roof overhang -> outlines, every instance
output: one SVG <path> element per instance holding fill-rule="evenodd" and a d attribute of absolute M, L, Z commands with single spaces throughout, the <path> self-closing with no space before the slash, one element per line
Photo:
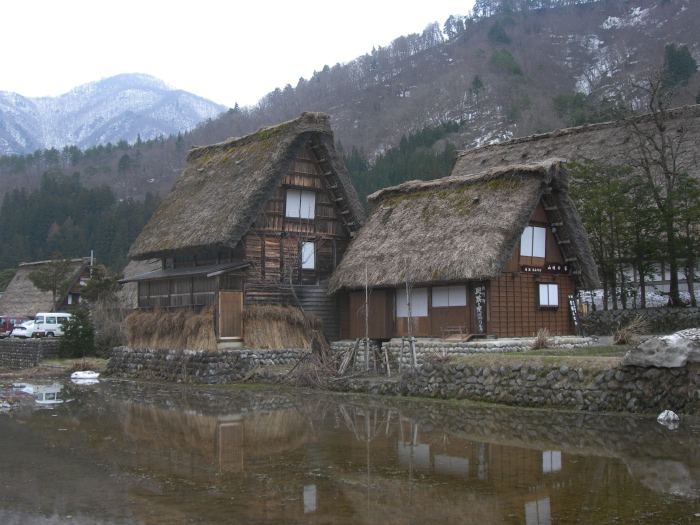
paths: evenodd
<path fill-rule="evenodd" d="M 124 284 L 134 282 L 156 280 L 184 277 L 199 276 L 203 275 L 207 277 L 212 277 L 248 267 L 251 263 L 248 261 L 234 261 L 236 262 L 222 263 L 212 265 L 187 267 L 183 268 L 167 269 L 160 269 L 120 280 L 119 283 Z"/>

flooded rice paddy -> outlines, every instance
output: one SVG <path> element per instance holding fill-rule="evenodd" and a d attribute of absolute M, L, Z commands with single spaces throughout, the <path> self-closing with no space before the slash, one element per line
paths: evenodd
<path fill-rule="evenodd" d="M 553 524 L 700 523 L 700 421 L 683 418 L 675 431 L 657 423 L 653 417 L 607 416 L 276 389 L 191 387 L 103 380 L 96 384 L 51 383 L 43 384 L 18 383 L 4 386 L 3 397 L 17 403 L 0 415 L 0 523 L 143 524 L 215 523 L 404 524 L 444 523 L 549 525 Z"/>

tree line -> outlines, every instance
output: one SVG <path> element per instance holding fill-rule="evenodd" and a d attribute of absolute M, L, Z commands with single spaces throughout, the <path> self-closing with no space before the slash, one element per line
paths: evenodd
<path fill-rule="evenodd" d="M 129 247 L 157 207 L 160 201 L 159 196 L 148 193 L 143 201 L 137 201 L 129 198 L 118 200 L 113 190 L 105 185 L 89 189 L 82 186 L 80 174 L 66 175 L 61 172 L 53 171 L 43 174 L 39 188 L 31 191 L 16 189 L 5 194 L 0 209 L 0 269 L 14 269 L 19 263 L 49 259 L 57 251 L 65 257 L 86 257 L 93 251 L 97 261 L 116 272 L 120 272 L 128 264 L 127 254 Z"/>
<path fill-rule="evenodd" d="M 366 197 L 378 190 L 412 180 L 430 180 L 450 176 L 454 165 L 454 153 L 457 149 L 455 144 L 449 140 L 449 134 L 457 132 L 460 127 L 459 123 L 449 121 L 435 127 L 426 126 L 422 130 L 402 136 L 398 146 L 390 148 L 378 156 L 371 165 L 363 150 L 353 146 L 349 151 L 345 151 L 341 143 L 337 145 L 351 180 L 362 202 L 366 204 Z"/>

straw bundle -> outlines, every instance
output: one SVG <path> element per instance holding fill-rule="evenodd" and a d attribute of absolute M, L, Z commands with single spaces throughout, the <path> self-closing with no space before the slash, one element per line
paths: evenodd
<path fill-rule="evenodd" d="M 208 308 L 197 314 L 190 310 L 181 309 L 175 312 L 166 312 L 159 309 L 148 311 L 137 311 L 128 316 L 124 321 L 128 336 L 128 345 L 133 348 L 146 348 L 182 350 L 215 350 L 217 346 L 214 324 L 214 308 Z"/>
<path fill-rule="evenodd" d="M 322 323 L 317 317 L 311 314 L 306 314 L 300 309 L 288 306 L 259 305 L 247 307 L 244 312 L 245 334 L 246 346 L 253 349 L 274 349 L 305 348 L 309 346 L 311 334 L 315 331 L 322 335 Z M 322 342 L 323 347 L 328 345 L 324 338 Z"/>

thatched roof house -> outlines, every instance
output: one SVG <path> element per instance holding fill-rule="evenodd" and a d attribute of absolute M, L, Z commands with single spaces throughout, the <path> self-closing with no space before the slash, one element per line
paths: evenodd
<path fill-rule="evenodd" d="M 58 297 L 54 305 L 51 292 L 45 292 L 38 290 L 28 278 L 29 274 L 42 268 L 52 261 L 43 261 L 20 264 L 17 272 L 7 287 L 4 294 L 0 298 L 0 315 L 21 315 L 33 318 L 37 312 L 45 312 L 60 311 L 79 303 L 81 281 L 89 278 L 90 257 L 73 259 L 71 260 L 72 270 L 70 289 L 62 296 Z"/>
<path fill-rule="evenodd" d="M 632 123 L 638 125 L 640 130 L 654 132 L 653 115 L 647 114 L 626 119 L 557 130 L 550 132 L 500 142 L 457 153 L 462 167 L 458 175 L 476 174 L 491 169 L 526 163 L 537 163 L 552 158 L 580 161 L 587 159 L 603 161 L 609 164 L 629 165 L 629 157 L 633 152 L 635 141 L 629 130 Z M 700 105 L 692 105 L 669 110 L 666 116 L 667 133 L 673 136 L 673 140 L 679 140 L 681 132 L 686 146 L 680 149 L 677 161 L 690 175 L 700 176 Z"/>
<path fill-rule="evenodd" d="M 340 182 L 337 198 L 352 218 L 346 222 L 346 227 L 353 232 L 358 229 L 365 212 L 352 186 L 339 154 L 335 149 L 328 115 L 306 112 L 298 119 L 258 131 L 242 138 L 235 138 L 209 146 L 192 148 L 187 157 L 187 167 L 174 184 L 169 194 L 133 244 L 129 252 L 129 258 L 140 260 L 216 251 L 223 247 L 234 248 L 250 228 L 291 168 L 300 150 L 312 139 L 326 169 L 331 170 Z"/>
<path fill-rule="evenodd" d="M 336 298 L 325 293 L 327 282 L 350 242 L 364 221 L 364 211 L 334 143 L 329 116 L 321 113 L 303 113 L 300 118 L 217 144 L 193 148 L 187 156 L 187 167 L 130 249 L 129 256 L 134 260 L 158 259 L 162 264 L 154 271 L 126 278 L 121 282 L 138 282 L 138 309 L 216 308 L 217 341 L 244 338 L 243 310 L 255 305 L 301 306 L 323 319 L 326 336 L 337 337 L 339 323 Z"/>
<path fill-rule="evenodd" d="M 521 290 L 511 290 L 507 296 L 537 293 L 533 275 L 543 282 L 553 279 L 561 283 L 561 294 L 573 292 L 573 286 L 598 287 L 597 271 L 580 218 L 567 194 L 568 183 L 563 161 L 551 159 L 537 164 L 525 164 L 493 169 L 477 175 L 467 175 L 471 168 L 460 157 L 450 177 L 428 182 L 415 181 L 379 191 L 368 197 L 375 207 L 365 225 L 353 242 L 330 282 L 329 290 L 362 290 L 367 286 L 377 295 L 377 289 L 402 290 L 408 280 L 413 287 L 440 288 L 458 284 L 491 282 L 490 304 L 494 315 L 497 302 L 496 287 L 504 285 L 503 272 L 519 276 Z M 527 226 L 541 229 L 541 255 L 517 250 Z M 524 328 L 492 330 L 503 335 L 532 335 L 516 331 L 529 330 L 529 324 L 524 322 Z M 526 310 L 517 298 L 519 314 L 503 311 L 498 315 L 516 317 Z M 426 327 L 426 335 L 440 335 L 439 326 Z M 460 324 L 471 324 L 469 317 L 473 314 L 465 311 Z M 426 300 L 426 317 L 432 317 L 430 300 Z M 541 310 L 542 305 L 533 298 L 531 307 Z M 458 303 L 462 307 L 469 307 L 465 298 Z M 569 329 L 551 326 L 552 331 Z M 393 309 L 398 312 L 401 306 L 398 302 Z M 400 335 L 397 327 L 391 336 Z"/>
<path fill-rule="evenodd" d="M 564 219 L 559 229 L 569 240 L 577 261 L 572 262 L 573 274 L 582 286 L 593 287 L 598 285 L 597 271 L 586 235 L 574 206 L 567 194 L 568 182 L 562 160 L 550 160 L 536 165 L 515 165 L 508 168 L 493 169 L 478 175 L 461 175 L 467 164 L 459 161 L 451 176 L 433 181 L 412 181 L 376 192 L 367 198 L 375 207 L 365 226 L 353 243 L 332 278 L 329 287 L 332 292 L 340 288 L 359 289 L 367 284 L 371 287 L 397 287 L 405 284 L 407 267 L 413 285 L 494 279 L 502 272 L 543 195 L 549 195 Z"/>

